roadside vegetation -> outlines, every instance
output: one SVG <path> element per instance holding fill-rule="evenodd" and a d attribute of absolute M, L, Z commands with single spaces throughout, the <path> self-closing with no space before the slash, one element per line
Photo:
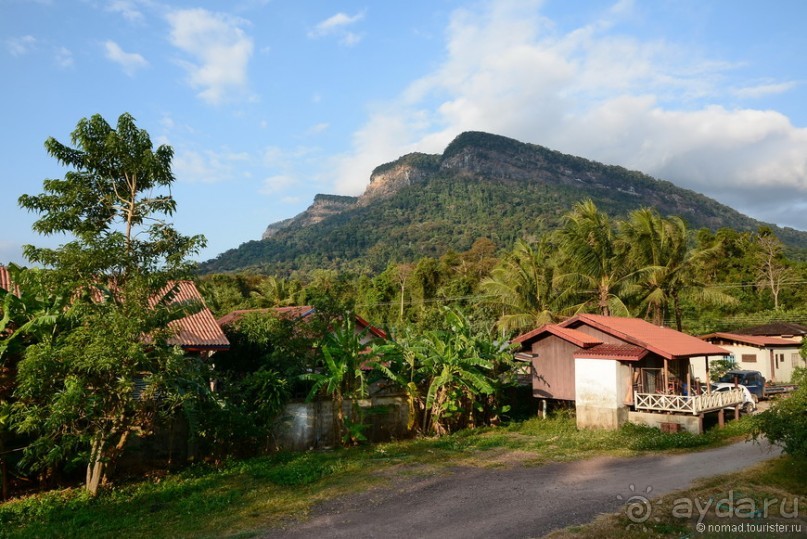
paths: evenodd
<path fill-rule="evenodd" d="M 729 422 L 726 428 L 698 436 L 682 433 L 662 433 L 657 429 L 629 425 L 618 431 L 577 431 L 572 415 L 561 413 L 547 419 L 533 419 L 505 426 L 465 430 L 438 438 L 427 438 L 332 450 L 291 453 L 285 452 L 244 460 L 230 460 L 217 467 L 199 464 L 179 472 L 121 484 L 93 498 L 80 489 L 67 489 L 34 495 L 0 504 L 0 537 L 104 537 L 108 536 L 149 537 L 252 536 L 273 526 L 305 518 L 315 504 L 339 496 L 388 485 L 395 477 L 451 473 L 451 468 L 458 466 L 498 467 L 519 464 L 530 466 L 602 455 L 629 456 L 651 451 L 676 451 L 706 448 L 747 436 L 750 428 L 750 418 Z"/>

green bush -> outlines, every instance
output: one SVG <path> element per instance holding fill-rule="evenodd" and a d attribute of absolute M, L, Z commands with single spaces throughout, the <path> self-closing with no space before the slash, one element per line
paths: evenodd
<path fill-rule="evenodd" d="M 797 389 L 787 397 L 776 401 L 769 410 L 755 416 L 754 438 L 764 436 L 771 442 L 781 445 L 786 452 L 794 456 L 807 457 L 807 368 L 796 368 L 792 378 L 793 382 L 798 385 Z"/>

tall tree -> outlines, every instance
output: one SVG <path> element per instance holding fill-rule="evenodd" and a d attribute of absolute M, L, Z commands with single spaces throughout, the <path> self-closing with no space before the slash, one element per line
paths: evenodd
<path fill-rule="evenodd" d="M 643 208 L 630 213 L 628 219 L 619 223 L 620 239 L 623 243 L 627 256 L 626 260 L 635 268 L 645 268 L 635 285 L 640 289 L 640 307 L 652 320 L 655 325 L 662 325 L 673 303 L 677 301 L 683 288 L 687 285 L 687 266 L 689 261 L 688 234 L 684 221 L 678 217 L 662 218 L 656 211 L 649 208 Z"/>
<path fill-rule="evenodd" d="M 24 246 L 24 253 L 30 261 L 52 267 L 61 272 L 63 277 L 71 275 L 90 282 L 101 277 L 124 279 L 130 271 L 165 274 L 169 271 L 190 270 L 187 257 L 205 245 L 203 236 L 186 237 L 180 234 L 162 218 L 172 216 L 177 204 L 168 191 L 175 178 L 171 170 L 172 148 L 164 144 L 154 150 L 148 132 L 136 127 L 134 117 L 125 113 L 120 116 L 115 130 L 99 115 L 81 119 L 70 137 L 74 146 L 68 146 L 51 137 L 45 143 L 46 151 L 61 164 L 71 168 L 62 179 L 46 179 L 43 183 L 44 193 L 39 195 L 23 195 L 18 199 L 21 207 L 41 215 L 32 228 L 43 235 L 67 234 L 71 241 L 55 249 Z"/>
<path fill-rule="evenodd" d="M 762 227 L 756 237 L 756 249 L 755 254 L 757 285 L 770 291 L 774 302 L 774 309 L 778 311 L 780 307 L 779 297 L 783 286 L 794 279 L 794 272 L 787 264 L 784 258 L 782 243 L 768 227 Z"/>
<path fill-rule="evenodd" d="M 63 179 L 45 179 L 43 195 L 21 195 L 19 205 L 41 215 L 32 227 L 42 235 L 65 234 L 68 241 L 57 248 L 24 247 L 28 259 L 49 269 L 51 293 L 67 297 L 77 317 L 71 330 L 27 348 L 18 368 L 17 428 L 36 437 L 27 459 L 38 466 L 53 466 L 56 460 L 72 458 L 79 447 L 86 447 L 87 489 L 95 495 L 109 467 L 124 448 L 131 432 L 149 433 L 159 410 L 189 392 L 175 389 L 188 374 L 199 388 L 201 368 L 191 360 L 178 361 L 179 352 L 167 344 L 166 324 L 189 311 L 171 307 L 174 290 L 165 286 L 172 279 L 186 276 L 192 266 L 187 258 L 205 244 L 203 236 L 184 237 L 166 220 L 177 208 L 169 190 L 174 178 L 171 168 L 172 149 L 164 145 L 154 150 L 148 132 L 137 128 L 131 114 L 122 114 L 114 130 L 99 114 L 80 121 L 71 136 L 72 147 L 50 138 L 44 143 L 49 154 L 70 169 Z"/>
<path fill-rule="evenodd" d="M 493 296 L 484 300 L 500 309 L 501 315 L 497 322 L 498 328 L 505 332 L 527 329 L 558 321 L 557 296 L 554 285 L 555 275 L 555 266 L 551 256 L 553 247 L 547 238 L 543 238 L 533 245 L 523 240 L 518 240 L 512 252 L 500 262 L 498 266 L 492 270 L 490 277 L 483 279 L 480 286 L 484 294 Z"/>
<path fill-rule="evenodd" d="M 591 199 L 577 203 L 563 218 L 563 225 L 559 232 L 559 242 L 563 255 L 564 272 L 559 278 L 566 288 L 562 295 L 568 301 L 581 296 L 582 302 L 575 305 L 572 309 L 578 312 L 593 307 L 602 315 L 611 315 L 615 310 L 625 315 L 629 312 L 622 298 L 625 287 L 635 275 L 630 266 L 624 259 L 624 250 L 617 240 L 614 226 L 609 217 L 598 209 Z"/>

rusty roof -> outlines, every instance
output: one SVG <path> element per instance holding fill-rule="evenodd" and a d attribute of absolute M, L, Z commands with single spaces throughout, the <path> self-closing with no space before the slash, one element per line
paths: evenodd
<path fill-rule="evenodd" d="M 641 319 L 589 314 L 581 314 L 561 323 L 562 327 L 573 329 L 585 325 L 595 328 L 605 333 L 631 344 L 642 347 L 667 359 L 683 359 L 700 356 L 726 356 L 730 353 L 722 348 L 696 337 L 685 334 L 672 329 L 658 326 Z"/>
<path fill-rule="evenodd" d="M 168 340 L 169 344 L 177 345 L 188 351 L 217 350 L 224 350 L 229 348 L 230 344 L 223 332 L 210 311 L 206 306 L 202 297 L 195 285 L 192 281 L 177 281 L 168 284 L 163 290 L 152 299 L 151 304 L 155 305 L 159 298 L 163 297 L 176 285 L 177 289 L 170 303 L 175 304 L 185 302 L 201 302 L 203 307 L 200 311 L 169 323 L 169 328 L 176 330 L 176 336 Z M 0 265 L 0 287 L 8 290 L 11 285 L 9 274 L 5 266 Z"/>
<path fill-rule="evenodd" d="M 594 337 L 582 332 L 555 324 L 547 324 L 529 332 L 516 337 L 510 342 L 524 345 L 529 342 L 538 340 L 548 334 L 552 334 L 576 345 L 582 348 L 589 348 L 603 343 L 602 341 Z"/>
<path fill-rule="evenodd" d="M 733 334 L 746 335 L 781 336 L 802 336 L 807 335 L 807 326 L 801 324 L 789 322 L 772 322 L 767 324 L 744 328 L 732 332 Z"/>
<path fill-rule="evenodd" d="M 758 335 L 746 335 L 733 333 L 719 332 L 701 336 L 700 338 L 707 341 L 718 340 L 723 340 L 760 347 L 800 347 L 799 343 L 783 338 Z"/>
<path fill-rule="evenodd" d="M 605 359 L 610 359 L 624 361 L 638 361 L 645 357 L 650 351 L 642 347 L 628 344 L 616 344 L 604 343 L 588 349 L 576 351 L 573 355 L 576 358 Z"/>
<path fill-rule="evenodd" d="M 0 288 L 8 291 L 11 287 L 11 283 L 10 276 L 7 269 L 4 265 L 0 265 Z"/>
<path fill-rule="evenodd" d="M 206 306 L 202 297 L 193 281 L 184 280 L 170 283 L 164 288 L 158 296 L 162 297 L 176 285 L 176 292 L 170 303 L 177 304 L 188 302 L 201 302 L 202 307 L 200 311 L 169 323 L 169 328 L 176 330 L 176 336 L 170 339 L 169 344 L 181 346 L 185 350 L 193 351 L 214 350 L 229 350 L 230 344 L 211 312 Z"/>

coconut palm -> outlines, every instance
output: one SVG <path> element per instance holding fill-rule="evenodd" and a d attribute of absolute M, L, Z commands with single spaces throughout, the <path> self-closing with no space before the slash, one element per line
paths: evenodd
<path fill-rule="evenodd" d="M 561 295 L 561 300 L 573 304 L 568 310 L 579 312 L 594 308 L 602 315 L 610 315 L 615 312 L 628 315 L 628 309 L 622 299 L 627 287 L 636 274 L 625 258 L 621 243 L 617 241 L 614 227 L 609 217 L 604 213 L 599 211 L 593 201 L 589 199 L 575 204 L 572 211 L 563 216 L 563 225 L 558 234 L 564 272 L 557 280 L 566 288 Z M 575 298 L 583 300 L 576 304 Z"/>
<path fill-rule="evenodd" d="M 556 308 L 556 293 L 553 285 L 555 268 L 551 258 L 552 246 L 545 236 L 534 245 L 522 240 L 518 240 L 512 252 L 492 271 L 490 276 L 481 282 L 481 289 L 488 297 L 485 302 L 500 308 L 502 313 L 497 322 L 497 326 L 504 332 L 529 329 L 557 321 L 558 315 Z"/>
<path fill-rule="evenodd" d="M 630 213 L 628 219 L 619 223 L 620 240 L 625 243 L 626 261 L 636 268 L 647 268 L 635 284 L 640 297 L 639 309 L 657 325 L 662 325 L 670 307 L 687 283 L 688 273 L 687 266 L 691 261 L 687 240 L 688 236 L 686 224 L 678 217 L 662 218 L 656 211 L 649 208 L 643 208 Z"/>
<path fill-rule="evenodd" d="M 696 269 L 701 262 L 715 255 L 719 245 L 702 249 L 691 249 L 688 243 L 688 230 L 683 220 L 678 217 L 662 218 L 655 210 L 645 208 L 633 211 L 627 220 L 619 223 L 620 239 L 623 243 L 627 263 L 638 270 L 632 288 L 640 293 L 639 310 L 649 316 L 655 325 L 662 325 L 672 309 L 677 329 L 682 331 L 682 298 L 690 299 L 703 304 L 722 306 L 736 303 L 736 299 L 721 290 L 698 281 Z"/>

